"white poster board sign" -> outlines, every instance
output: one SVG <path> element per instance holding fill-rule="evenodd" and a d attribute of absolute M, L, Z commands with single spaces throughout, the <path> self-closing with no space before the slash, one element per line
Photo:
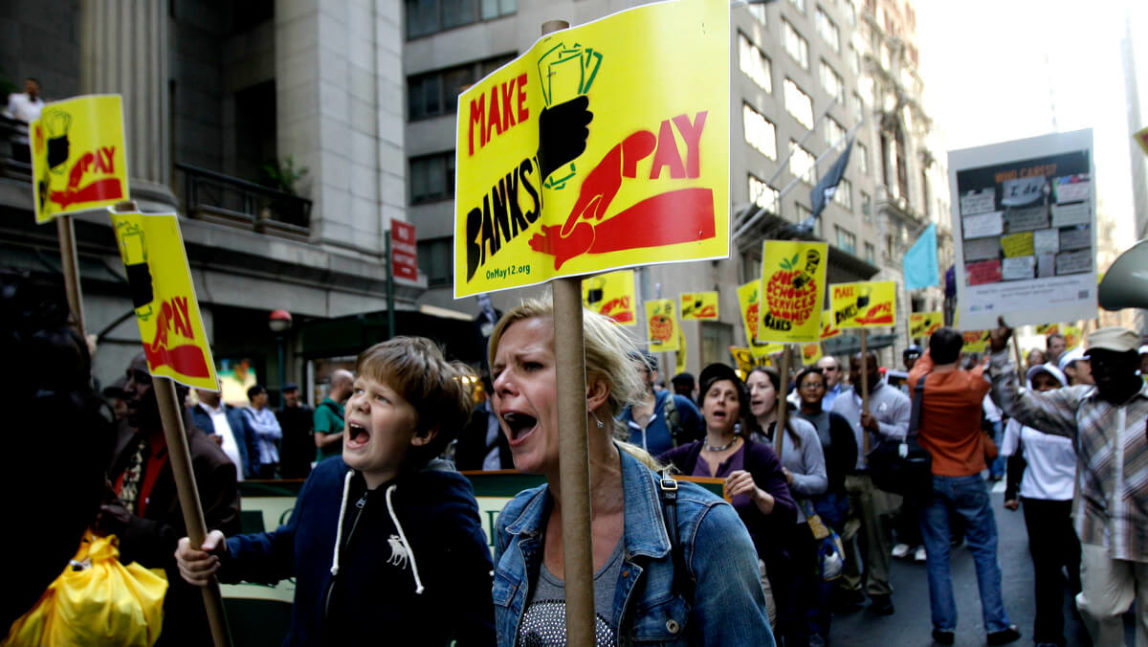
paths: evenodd
<path fill-rule="evenodd" d="M 1009 326 L 1089 319 L 1097 315 L 1096 233 L 1095 221 L 1096 205 L 1091 130 L 1081 130 L 949 152 L 950 191 L 962 199 L 954 201 L 952 212 L 960 329 L 975 330 L 993 328 L 1001 315 Z"/>

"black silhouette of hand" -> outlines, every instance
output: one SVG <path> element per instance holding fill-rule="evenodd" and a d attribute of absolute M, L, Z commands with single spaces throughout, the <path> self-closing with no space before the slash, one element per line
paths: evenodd
<path fill-rule="evenodd" d="M 588 96 L 580 96 L 569 101 L 542 110 L 539 119 L 539 148 L 538 155 L 542 179 L 547 178 L 551 173 L 577 158 L 584 152 L 589 132 L 588 125 L 593 120 L 593 113 L 588 110 Z"/>

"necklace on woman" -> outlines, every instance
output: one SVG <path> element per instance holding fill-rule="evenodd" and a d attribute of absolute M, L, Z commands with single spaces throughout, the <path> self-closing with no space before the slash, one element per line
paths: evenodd
<path fill-rule="evenodd" d="M 708 451 L 715 453 L 720 453 L 729 449 L 735 444 L 737 440 L 737 436 L 735 434 L 732 439 L 726 444 L 721 446 L 714 446 L 709 444 L 708 441 L 705 443 L 704 448 Z"/>

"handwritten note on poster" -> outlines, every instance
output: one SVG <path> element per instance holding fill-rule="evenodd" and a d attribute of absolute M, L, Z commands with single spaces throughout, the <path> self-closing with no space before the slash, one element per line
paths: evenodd
<path fill-rule="evenodd" d="M 1003 182 L 1001 203 L 1005 206 L 1016 206 L 1027 205 L 1043 198 L 1043 189 L 1046 179 L 1042 176 L 1032 176 L 1007 180 Z"/>
<path fill-rule="evenodd" d="M 1054 188 L 1057 202 L 1062 203 L 1084 201 L 1089 199 L 1091 195 L 1091 183 L 1088 174 L 1078 174 L 1069 176 L 1055 178 L 1054 183 Z"/>
<path fill-rule="evenodd" d="M 1002 262 L 1001 268 L 1003 280 L 1024 280 L 1033 278 L 1035 266 L 1035 256 L 1021 256 L 1019 257 L 1005 258 Z"/>
<path fill-rule="evenodd" d="M 1085 226 L 1083 227 L 1060 229 L 1060 249 L 1067 250 L 1086 248 L 1091 247 L 1091 235 L 1089 227 Z"/>
<path fill-rule="evenodd" d="M 987 188 L 977 191 L 970 191 L 960 197 L 960 211 L 962 216 L 975 215 L 993 211 L 995 208 L 995 189 L 991 188 Z"/>
<path fill-rule="evenodd" d="M 988 260 L 978 262 L 966 263 L 966 269 L 969 285 L 979 285 L 998 282 L 1002 280 L 1001 267 L 1001 260 Z"/>
<path fill-rule="evenodd" d="M 1078 273 L 1091 271 L 1092 265 L 1092 254 L 1090 249 L 1080 250 L 1060 253 L 1056 257 L 1056 274 L 1061 275 Z"/>
<path fill-rule="evenodd" d="M 967 240 L 964 245 L 964 254 L 966 261 L 977 261 L 982 260 L 995 259 L 999 257 L 1001 248 L 1001 242 L 999 237 L 990 237 Z"/>
<path fill-rule="evenodd" d="M 1041 204 L 1036 206 L 1012 209 L 1007 210 L 1004 217 L 1007 230 L 1011 233 L 1048 228 L 1048 211 L 1045 205 Z"/>
<path fill-rule="evenodd" d="M 1032 232 L 1021 233 L 1006 235 L 1001 237 L 1001 246 L 1004 252 L 1005 259 L 1017 257 L 1032 256 L 1034 253 L 1034 237 Z"/>
<path fill-rule="evenodd" d="M 1003 231 L 1002 216 L 1002 212 L 993 212 L 985 214 L 966 217 L 962 218 L 962 225 L 965 238 L 978 238 L 990 236 L 999 236 Z"/>
<path fill-rule="evenodd" d="M 1054 254 L 1059 251 L 1059 231 L 1056 229 L 1046 229 L 1033 232 L 1033 245 L 1035 254 Z"/>
<path fill-rule="evenodd" d="M 1090 223 L 1090 203 L 1082 203 L 1062 205 L 1054 205 L 1051 207 L 1052 215 L 1052 226 L 1057 227 L 1072 226 Z"/>

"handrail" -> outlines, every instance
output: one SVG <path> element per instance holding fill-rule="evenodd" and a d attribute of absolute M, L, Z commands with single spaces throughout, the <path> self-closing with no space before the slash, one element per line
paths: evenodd
<path fill-rule="evenodd" d="M 228 223 L 253 224 L 256 231 L 262 231 L 268 226 L 281 232 L 296 235 L 306 235 L 310 233 L 310 216 L 312 201 L 280 190 L 260 185 L 250 181 L 184 163 L 175 163 L 174 168 L 183 174 L 181 198 L 186 212 L 191 217 L 219 218 Z"/>

